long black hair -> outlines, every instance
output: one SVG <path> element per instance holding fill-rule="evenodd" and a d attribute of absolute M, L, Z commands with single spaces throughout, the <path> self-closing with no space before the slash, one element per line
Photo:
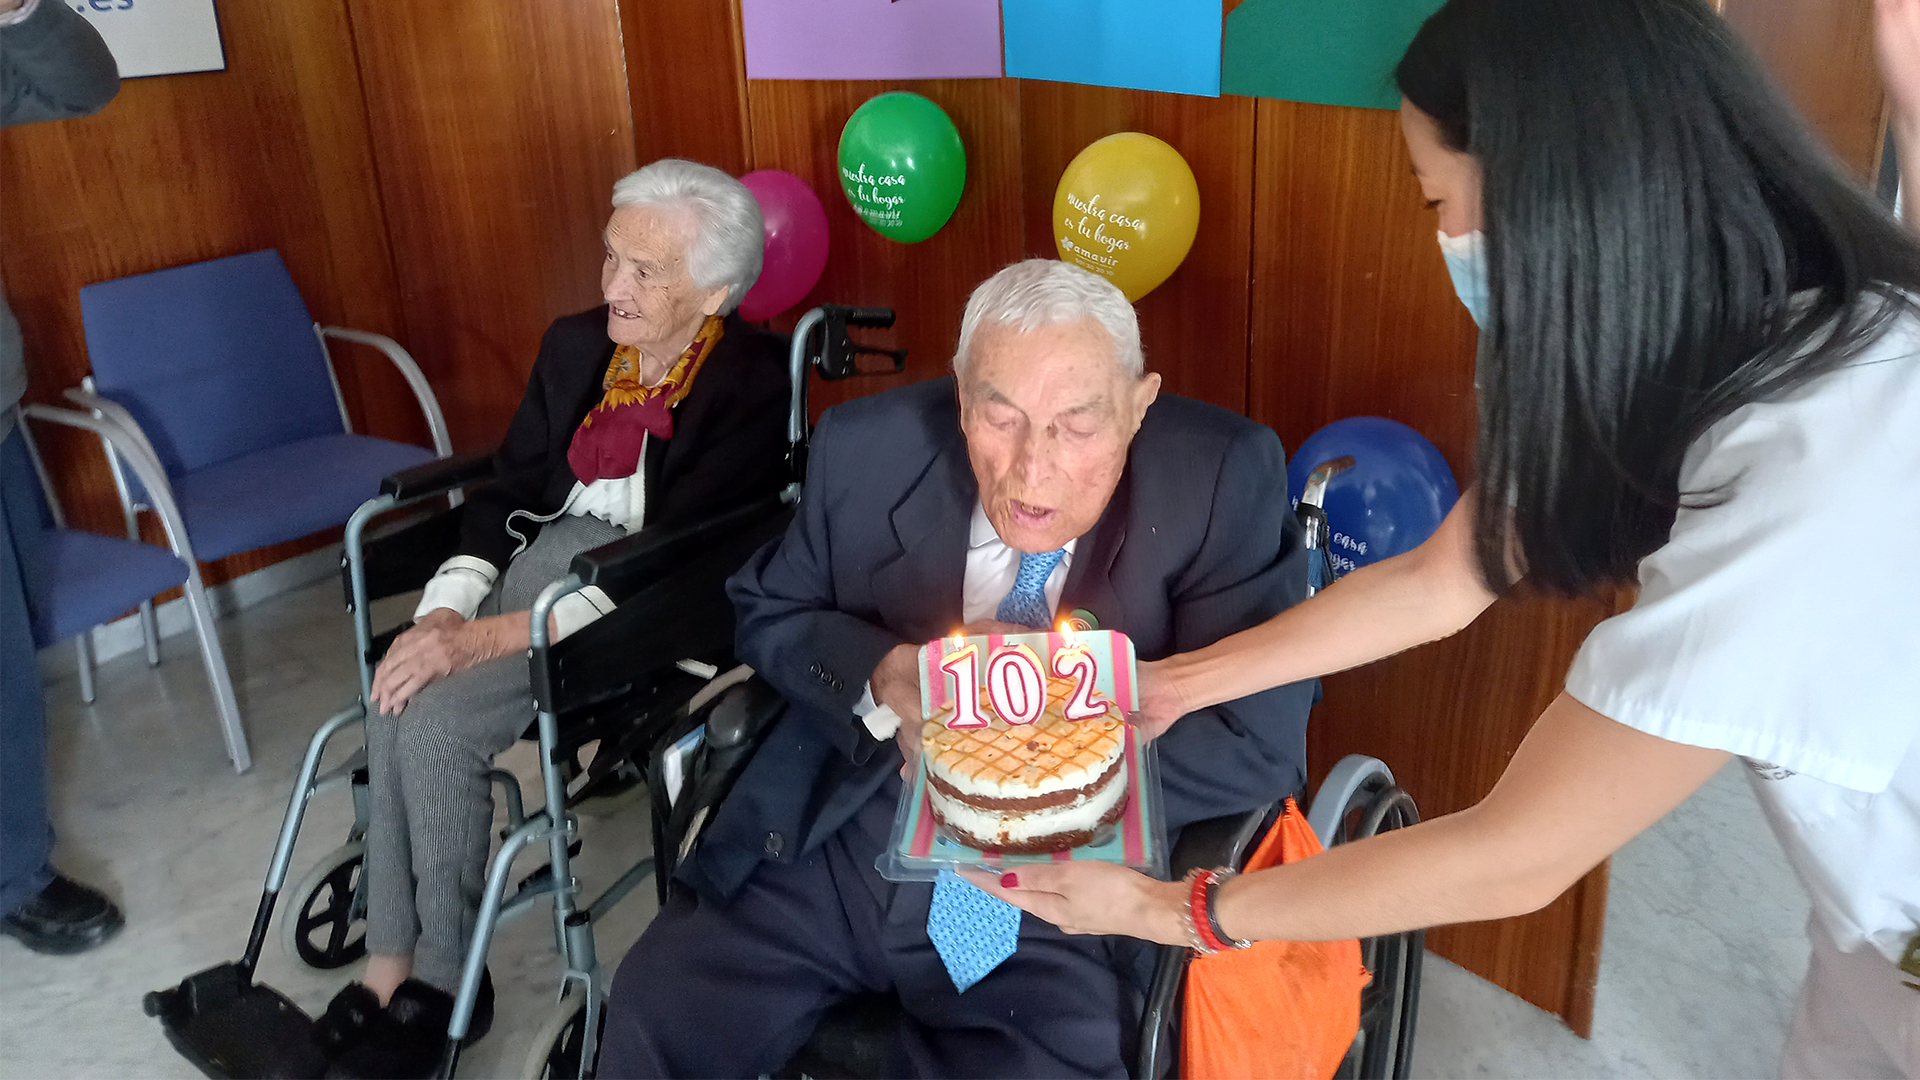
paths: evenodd
<path fill-rule="evenodd" d="M 1680 492 L 1679 474 L 1685 450 L 1714 423 L 1745 404 L 1779 397 L 1855 357 L 1914 302 L 1904 291 L 1920 289 L 1920 247 L 1848 176 L 1803 124 L 1727 25 L 1702 0 L 1452 0 L 1426 21 L 1395 71 L 1403 95 L 1435 120 L 1445 141 L 1480 164 L 1490 305 L 1480 342 L 1476 549 L 1482 573 L 1496 591 L 1513 584 L 1518 569 L 1540 589 L 1571 595 L 1634 580 L 1637 562 L 1665 542 L 1680 505 L 1711 505 L 1727 492 Z"/>

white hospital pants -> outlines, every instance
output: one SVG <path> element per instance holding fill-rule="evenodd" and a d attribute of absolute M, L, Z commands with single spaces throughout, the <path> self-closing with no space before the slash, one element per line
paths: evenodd
<path fill-rule="evenodd" d="M 1816 921 L 1809 925 L 1812 950 L 1808 973 L 1801 989 L 1780 1065 L 1782 1080 L 1920 1080 L 1920 992 L 1902 984 L 1916 980 L 1906 976 L 1890 961 L 1869 947 L 1853 953 L 1842 953 Z"/>

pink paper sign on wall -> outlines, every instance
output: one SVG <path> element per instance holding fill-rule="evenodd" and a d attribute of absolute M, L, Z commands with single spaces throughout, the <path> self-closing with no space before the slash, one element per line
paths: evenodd
<path fill-rule="evenodd" d="M 999 77 L 1003 71 L 999 0 L 742 0 L 742 15 L 748 79 L 901 79 Z"/>

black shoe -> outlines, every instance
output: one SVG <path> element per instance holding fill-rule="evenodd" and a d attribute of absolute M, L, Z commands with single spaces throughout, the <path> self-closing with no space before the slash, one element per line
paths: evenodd
<path fill-rule="evenodd" d="M 0 921 L 0 932 L 16 938 L 32 951 L 54 955 L 76 954 L 93 948 L 112 938 L 124 925 L 124 916 L 104 894 L 57 874 L 40 893 Z"/>
<path fill-rule="evenodd" d="M 326 1075 L 341 1080 L 404 1080 L 431 1077 L 436 1071 L 445 1048 L 447 1029 L 454 1007 L 453 995 L 413 978 L 396 988 L 385 1009 L 367 1020 L 356 1039 L 338 1050 Z M 490 974 L 485 972 L 463 1047 L 472 1045 L 489 1031 L 494 1014 L 494 994 Z"/>
<path fill-rule="evenodd" d="M 362 983 L 349 983 L 329 1003 L 324 1013 L 315 1022 L 311 1033 L 314 1042 L 329 1056 L 335 1056 L 360 1040 L 384 1011 L 374 992 Z"/>

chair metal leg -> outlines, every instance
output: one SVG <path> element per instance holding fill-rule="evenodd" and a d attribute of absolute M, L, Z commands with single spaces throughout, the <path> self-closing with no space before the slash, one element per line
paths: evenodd
<path fill-rule="evenodd" d="M 184 588 L 200 643 L 202 656 L 214 697 L 227 752 L 237 772 L 244 772 L 251 766 L 251 757 L 221 644 L 218 638 L 211 607 L 202 582 L 199 567 L 194 565 Z"/>
<path fill-rule="evenodd" d="M 148 666 L 154 667 L 160 664 L 159 635 L 155 610 L 152 600 L 148 599 L 139 605 L 140 621 Z"/>
<path fill-rule="evenodd" d="M 94 676 L 94 656 L 92 646 L 92 628 L 88 628 L 75 637 L 80 694 L 82 702 L 90 705 L 94 703 L 96 698 Z"/>

